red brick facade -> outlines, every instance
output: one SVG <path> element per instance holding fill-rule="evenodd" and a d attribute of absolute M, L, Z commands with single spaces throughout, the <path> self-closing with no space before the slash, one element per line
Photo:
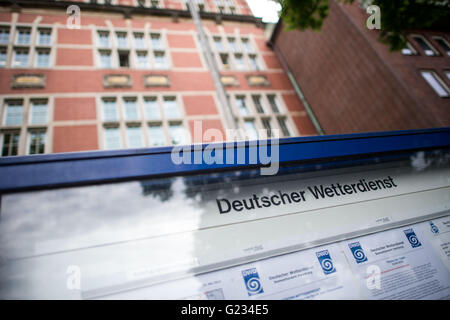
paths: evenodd
<path fill-rule="evenodd" d="M 114 98 L 122 109 L 120 119 L 124 118 L 125 102 L 131 98 L 138 102 L 143 133 L 155 123 L 142 119 L 147 99 L 157 99 L 160 104 L 174 97 L 184 116 L 175 122 L 169 119 L 161 124 L 165 129 L 178 121 L 193 134 L 193 122 L 201 120 L 203 129 L 214 128 L 224 132 L 227 126 L 220 110 L 216 90 L 198 41 L 196 29 L 192 19 L 181 17 L 175 20 L 170 16 L 156 16 L 139 13 L 126 17 L 108 10 L 97 12 L 83 9 L 80 29 L 68 29 L 66 25 L 67 16 L 65 10 L 35 8 L 28 6 L 15 13 L 9 7 L 0 7 L 0 27 L 9 30 L 9 43 L 0 44 L 6 51 L 6 66 L 0 69 L 0 90 L 1 116 L 5 119 L 9 101 L 21 100 L 23 105 L 23 114 L 30 114 L 35 99 L 44 99 L 48 105 L 48 114 L 50 118 L 43 128 L 51 142 L 47 142 L 46 152 L 64 152 L 105 149 L 103 130 L 111 125 L 102 119 L 102 103 L 105 99 Z M 202 22 L 209 38 L 220 36 L 225 43 L 230 37 L 249 41 L 260 64 L 259 70 L 243 69 L 222 70 L 221 75 L 230 75 L 236 78 L 236 84 L 225 89 L 234 98 L 241 95 L 246 95 L 248 105 L 252 104 L 252 95 L 259 95 L 269 111 L 268 95 L 277 95 L 281 110 L 286 110 L 284 117 L 291 129 L 290 135 L 310 135 L 316 133 L 276 55 L 265 43 L 264 31 L 258 22 L 224 20 L 218 21 L 206 18 Z M 129 43 L 134 43 L 135 33 L 144 34 L 150 44 L 152 34 L 160 34 L 168 68 L 159 69 L 152 67 L 156 60 L 156 52 L 144 47 L 147 57 L 151 56 L 152 65 L 142 68 L 137 65 L 139 49 L 106 49 L 114 63 L 120 63 L 119 55 L 125 52 L 131 66 L 123 67 L 116 65 L 106 68 L 100 66 L 102 50 L 98 43 L 98 32 L 109 32 L 112 43 L 117 32 L 127 33 Z M 26 46 L 29 61 L 26 68 L 14 65 L 17 53 L 15 42 L 19 32 L 23 28 L 31 29 L 31 41 Z M 37 60 L 40 47 L 36 42 L 42 28 L 51 30 L 51 44 L 43 48 L 49 52 L 49 67 L 38 67 Z M 15 77 L 30 74 L 44 77 L 44 84 L 34 88 L 12 85 Z M 168 77 L 169 84 L 162 86 L 147 86 L 144 79 L 151 75 Z M 108 86 L 105 79 L 111 76 L 124 75 L 131 81 L 125 86 Z M 0 125 L 1 132 L 12 130 L 25 134 L 33 128 L 27 128 L 25 116 L 21 126 L 9 126 L 4 123 Z M 234 0 L 240 15 L 252 15 L 244 0 Z M 249 84 L 250 76 L 263 76 L 269 81 L 265 85 L 255 86 Z M 165 8 L 184 9 L 179 1 L 161 1 Z M 114 125 L 124 132 L 136 123 L 125 120 Z M 118 1 L 116 5 L 134 5 L 134 1 Z M 206 1 L 209 8 L 214 9 L 214 1 Z M 237 59 L 233 52 L 229 51 L 230 58 Z M 143 146 L 151 146 L 147 137 Z M 22 154 L 27 154 L 25 146 L 21 146 Z M 251 54 L 244 54 L 248 62 Z M 255 116 L 254 121 L 258 124 L 260 119 Z M 196 137 L 191 142 L 201 142 Z M 122 142 L 122 147 L 129 145 Z"/>
<path fill-rule="evenodd" d="M 409 42 L 415 46 L 419 54 L 407 56 L 399 52 L 390 52 L 388 46 L 378 42 L 378 31 L 365 29 L 365 22 L 368 16 L 358 4 L 345 5 L 330 1 L 331 9 L 320 33 L 309 31 L 283 31 L 278 33 L 274 42 L 292 72 L 325 133 L 332 134 L 450 126 L 450 99 L 438 96 L 420 74 L 420 70 L 433 70 L 449 88 L 450 81 L 445 72 L 450 70 L 450 56 L 433 40 L 433 36 L 441 36 L 450 41 L 450 35 L 444 32 L 434 31 L 410 31 L 423 35 L 441 54 L 437 56 L 426 56 L 414 40 L 409 38 Z M 297 121 L 297 126 L 303 127 L 303 121 Z"/>

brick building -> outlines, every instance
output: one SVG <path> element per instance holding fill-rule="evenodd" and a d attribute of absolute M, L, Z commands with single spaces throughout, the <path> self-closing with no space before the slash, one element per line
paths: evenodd
<path fill-rule="evenodd" d="M 365 28 L 368 15 L 363 7 L 356 1 L 352 4 L 330 1 L 330 11 L 320 33 L 312 31 L 284 31 L 284 26 L 280 20 L 272 35 L 270 42 L 282 62 L 295 80 L 304 98 L 305 107 L 310 108 L 313 113 L 312 119 L 317 121 L 324 133 L 331 134 L 450 126 L 450 35 L 448 27 L 448 20 L 444 22 L 445 27 L 435 27 L 429 30 L 411 30 L 406 48 L 400 52 L 389 52 L 389 46 L 378 42 L 378 31 Z"/>
<path fill-rule="evenodd" d="M 137 1 L 132 0 L 98 1 L 0 1 L 0 140 L 2 156 L 143 147 L 202 142 L 193 138 L 194 121 L 201 120 L 202 129 L 215 128 L 223 132 L 229 127 L 223 114 L 231 111 L 220 103 L 215 85 L 201 48 L 196 27 L 184 0 Z M 274 52 L 266 44 L 263 22 L 253 16 L 245 0 L 196 1 L 201 16 L 202 24 L 220 70 L 221 80 L 239 127 L 254 132 L 259 129 L 280 129 L 283 137 L 317 134 L 296 93 Z M 79 30 L 70 26 L 78 21 L 68 7 L 75 4 L 80 8 Z M 190 130 L 192 136 L 179 138 L 180 129 Z"/>

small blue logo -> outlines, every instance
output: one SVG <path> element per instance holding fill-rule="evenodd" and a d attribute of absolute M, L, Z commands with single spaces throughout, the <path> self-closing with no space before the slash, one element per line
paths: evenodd
<path fill-rule="evenodd" d="M 437 234 L 439 234 L 439 230 L 437 226 L 435 225 L 434 224 L 434 223 L 430 221 L 430 223 L 429 221 L 432 233 Z"/>
<path fill-rule="evenodd" d="M 406 236 L 412 247 L 413 248 L 420 247 L 421 245 L 421 244 L 416 235 L 413 229 L 406 229 L 408 230 L 404 230 L 404 232 Z"/>
<path fill-rule="evenodd" d="M 264 292 L 262 287 L 258 273 L 256 268 L 251 268 L 253 269 L 247 269 L 242 271 L 242 274 L 246 287 L 249 296 L 251 296 L 262 293 Z"/>
<path fill-rule="evenodd" d="M 325 275 L 327 275 L 336 272 L 336 270 L 334 266 L 331 258 L 327 249 L 322 251 L 316 252 L 316 255 L 322 268 Z"/>
<path fill-rule="evenodd" d="M 366 257 L 364 252 L 359 242 L 355 242 L 353 243 L 349 243 L 348 245 L 355 259 L 358 264 L 363 262 L 367 261 L 367 257 Z"/>

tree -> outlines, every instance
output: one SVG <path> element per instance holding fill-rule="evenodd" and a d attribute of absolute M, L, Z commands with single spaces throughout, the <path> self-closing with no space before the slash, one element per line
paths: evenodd
<path fill-rule="evenodd" d="M 397 51 L 403 49 L 406 44 L 406 40 L 405 36 L 410 30 L 436 28 L 442 31 L 449 31 L 450 27 L 450 0 L 358 0 L 365 3 L 379 6 L 381 14 L 381 29 L 379 35 L 379 41 L 389 44 L 391 51 Z M 324 19 L 329 15 L 329 1 L 339 1 L 345 3 L 352 3 L 356 0 L 273 0 L 281 4 L 282 7 L 280 15 L 289 30 L 296 29 L 302 30 L 311 29 L 317 31 L 321 30 Z"/>

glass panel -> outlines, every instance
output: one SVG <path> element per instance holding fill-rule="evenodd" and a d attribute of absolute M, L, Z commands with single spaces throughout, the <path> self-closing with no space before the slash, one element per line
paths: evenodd
<path fill-rule="evenodd" d="M 247 120 L 244 122 L 245 128 L 245 129 L 248 140 L 258 140 L 258 134 L 253 120 Z"/>
<path fill-rule="evenodd" d="M 6 111 L 5 125 L 21 125 L 22 123 L 22 117 L 23 107 L 21 103 L 8 103 Z"/>
<path fill-rule="evenodd" d="M 37 64 L 36 62 L 37 67 L 48 67 L 50 64 L 50 52 L 47 50 L 43 51 L 37 51 Z"/>
<path fill-rule="evenodd" d="M 121 143 L 120 133 L 119 128 L 104 128 L 105 142 L 105 149 L 120 149 L 122 144 Z"/>
<path fill-rule="evenodd" d="M 165 56 L 166 55 L 162 52 L 155 52 L 155 68 L 160 69 L 165 69 L 167 68 L 167 64 Z"/>
<path fill-rule="evenodd" d="M 161 35 L 159 34 L 151 34 L 151 40 L 152 48 L 158 50 L 163 49 L 163 47 L 164 47 L 162 42 Z"/>
<path fill-rule="evenodd" d="M 117 107 L 116 102 L 113 100 L 104 100 L 103 103 L 103 120 L 106 121 L 116 121 L 118 120 Z"/>
<path fill-rule="evenodd" d="M 250 55 L 249 58 L 250 59 L 250 63 L 251 65 L 253 70 L 260 70 L 260 67 L 256 56 L 254 55 Z"/>
<path fill-rule="evenodd" d="M 30 155 L 35 154 L 42 154 L 44 153 L 45 145 L 45 132 L 31 132 L 30 135 L 30 140 L 29 153 Z"/>
<path fill-rule="evenodd" d="M 245 116 L 249 114 L 249 111 L 246 105 L 245 98 L 244 96 L 238 96 L 240 97 L 236 97 L 236 102 L 240 115 Z"/>
<path fill-rule="evenodd" d="M 0 67 L 2 67 L 6 66 L 6 63 L 7 53 L 6 49 L 0 49 Z"/>
<path fill-rule="evenodd" d="M 423 152 L 405 156 L 405 160 L 358 166 L 347 161 L 319 164 L 329 169 L 318 170 L 316 165 L 281 167 L 276 176 L 261 176 L 259 169 L 238 170 L 172 177 L 7 194 L 2 195 L 0 230 L 0 299 L 278 299 L 388 299 L 399 298 L 446 299 L 450 293 L 447 246 L 449 227 L 449 209 L 450 168 L 446 151 L 436 158 Z M 377 265 L 379 290 L 368 278 L 367 267 Z M 430 165 L 417 171 L 417 158 Z M 322 186 L 324 190 L 321 197 L 317 192 Z"/>
<path fill-rule="evenodd" d="M 261 119 L 264 129 L 266 129 L 267 137 L 272 137 L 272 131 L 271 120 L 267 118 L 263 119 Z"/>
<path fill-rule="evenodd" d="M 135 43 L 135 47 L 140 49 L 145 48 L 144 35 L 142 34 L 134 34 Z"/>
<path fill-rule="evenodd" d="M 279 119 L 278 117 L 278 123 L 280 128 L 282 132 L 284 137 L 288 137 L 291 136 L 291 135 L 286 123 L 286 118 L 284 118 L 280 117 Z"/>
<path fill-rule="evenodd" d="M 186 134 L 186 133 L 182 125 L 180 124 L 170 124 L 169 126 L 169 130 L 171 139 L 171 143 L 174 145 L 185 144 L 187 143 Z"/>
<path fill-rule="evenodd" d="M 146 116 L 146 119 L 151 120 L 159 120 L 161 117 L 159 106 L 156 98 L 152 98 L 148 99 L 144 99 L 144 104 Z"/>
<path fill-rule="evenodd" d="M 100 59 L 101 67 L 104 68 L 111 68 L 111 54 L 109 52 L 101 51 L 100 54 Z"/>
<path fill-rule="evenodd" d="M 422 76 L 434 90 L 440 97 L 445 97 L 449 96 L 449 92 L 444 87 L 441 83 L 441 82 L 437 80 L 437 76 L 433 73 L 432 72 L 422 71 L 421 74 Z"/>
<path fill-rule="evenodd" d="M 136 100 L 132 99 L 125 99 L 124 102 L 125 108 L 125 112 L 126 120 L 135 120 L 139 119 L 137 104 Z"/>
<path fill-rule="evenodd" d="M 9 40 L 9 29 L 1 28 L 0 29 L 0 43 L 3 44 L 8 44 Z"/>
<path fill-rule="evenodd" d="M 147 68 L 148 66 L 148 64 L 147 53 L 137 53 L 138 66 L 141 68 Z"/>
<path fill-rule="evenodd" d="M 249 40 L 245 38 L 244 38 L 240 41 L 242 41 L 242 44 L 245 52 L 251 52 L 251 47 L 249 43 Z"/>
<path fill-rule="evenodd" d="M 122 48 L 126 48 L 128 47 L 127 34 L 125 33 L 117 33 L 117 43 L 118 47 Z"/>
<path fill-rule="evenodd" d="M 18 30 L 17 40 L 17 44 L 26 45 L 30 44 L 30 38 L 31 34 L 30 30 L 26 29 L 22 29 Z"/>
<path fill-rule="evenodd" d="M 51 43 L 51 31 L 49 30 L 41 30 L 39 31 L 38 44 L 41 45 L 50 45 Z"/>
<path fill-rule="evenodd" d="M 42 124 L 47 123 L 47 103 L 45 102 L 33 102 L 32 105 L 31 120 L 31 124 Z"/>
<path fill-rule="evenodd" d="M 275 95 L 269 95 L 267 96 L 273 113 L 280 113 L 280 111 L 278 107 L 277 99 Z"/>
<path fill-rule="evenodd" d="M 244 63 L 243 56 L 239 54 L 240 55 L 235 55 L 235 60 L 236 66 L 238 70 L 242 70 L 245 69 L 245 65 Z"/>
<path fill-rule="evenodd" d="M 102 47 L 106 48 L 110 47 L 109 33 L 107 32 L 99 32 L 98 34 L 99 46 Z"/>
<path fill-rule="evenodd" d="M 215 47 L 217 51 L 223 51 L 224 49 L 222 41 L 223 40 L 219 37 L 213 37 L 214 41 Z"/>
<path fill-rule="evenodd" d="M 166 144 L 163 130 L 161 126 L 159 125 L 150 125 L 149 128 L 150 145 L 153 146 L 162 146 Z"/>
<path fill-rule="evenodd" d="M 19 140 L 20 134 L 15 132 L 13 133 L 6 133 L 3 135 L 3 139 L 2 156 L 14 156 L 18 154 L 18 150 Z"/>
<path fill-rule="evenodd" d="M 261 103 L 261 96 L 257 95 L 252 95 L 252 99 L 256 109 L 257 113 L 259 113 L 263 114 L 264 112 L 264 110 Z"/>
<path fill-rule="evenodd" d="M 181 117 L 177 103 L 175 98 L 164 98 L 163 105 L 165 116 L 168 118 L 179 118 Z"/>
<path fill-rule="evenodd" d="M 416 40 L 416 41 L 421 47 L 424 51 L 427 56 L 434 56 L 435 54 L 435 53 L 431 47 L 428 44 L 422 37 L 417 37 L 417 36 L 413 38 Z"/>
<path fill-rule="evenodd" d="M 238 51 L 236 43 L 236 39 L 234 38 L 228 38 L 228 41 L 231 51 L 234 52 Z"/>
<path fill-rule="evenodd" d="M 143 145 L 142 132 L 141 127 L 129 127 L 127 128 L 128 142 L 128 147 L 131 148 L 139 148 L 143 147 Z"/>
<path fill-rule="evenodd" d="M 447 42 L 442 38 L 435 38 L 435 41 L 443 48 L 446 53 L 446 54 L 450 56 L 450 48 Z"/>
<path fill-rule="evenodd" d="M 17 50 L 15 51 L 14 66 L 19 67 L 27 67 L 28 65 L 28 50 Z"/>

